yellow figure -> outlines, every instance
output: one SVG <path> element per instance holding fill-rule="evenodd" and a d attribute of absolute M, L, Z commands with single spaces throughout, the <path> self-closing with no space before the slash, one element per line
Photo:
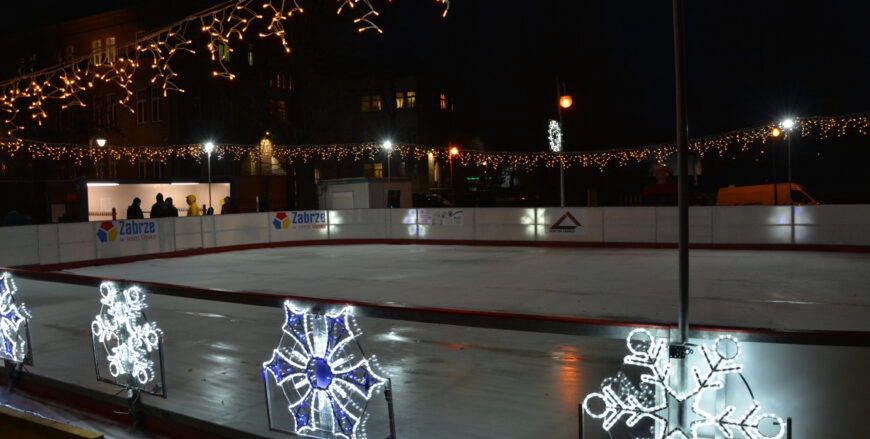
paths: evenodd
<path fill-rule="evenodd" d="M 191 194 L 186 197 L 186 201 L 189 207 L 187 214 L 187 216 L 200 216 L 200 209 L 196 201 L 196 196 Z"/>

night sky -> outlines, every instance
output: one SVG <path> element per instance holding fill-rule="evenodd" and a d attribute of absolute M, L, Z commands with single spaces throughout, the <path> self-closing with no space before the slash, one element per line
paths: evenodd
<path fill-rule="evenodd" d="M 398 68 L 443 70 L 458 79 L 464 127 L 490 149 L 538 150 L 544 145 L 546 119 L 555 116 L 556 77 L 561 79 L 575 99 L 575 107 L 565 114 L 566 148 L 570 150 L 625 146 L 671 140 L 674 136 L 673 72 L 671 2 L 663 0 L 641 2 L 454 0 L 447 20 L 440 20 L 440 6 L 426 0 L 399 0 L 381 8 L 385 34 L 357 35 L 348 21 L 346 35 L 366 50 L 338 54 L 369 68 Z M 690 134 L 700 136 L 760 124 L 788 115 L 831 115 L 870 110 L 870 38 L 866 25 L 870 4 L 850 1 L 808 2 L 734 0 L 726 2 L 687 2 L 687 39 Z M 53 7 L 49 12 L 34 3 L 8 7 L 19 14 L 18 27 L 6 28 L 4 33 L 142 2 L 134 0 L 91 1 Z M 166 1 L 144 2 L 156 7 Z M 167 13 L 167 22 L 180 17 Z"/>

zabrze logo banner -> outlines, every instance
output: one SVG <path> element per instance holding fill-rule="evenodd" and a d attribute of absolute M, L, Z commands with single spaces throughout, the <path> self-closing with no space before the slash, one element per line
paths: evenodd
<path fill-rule="evenodd" d="M 138 241 L 153 240 L 157 238 L 157 225 L 156 221 L 123 221 L 102 221 L 96 233 L 98 240 L 102 243 Z"/>
<path fill-rule="evenodd" d="M 327 225 L 327 215 L 326 211 L 301 212 L 290 211 L 292 212 L 277 212 L 272 221 L 273 227 L 277 230 L 285 230 L 289 228 L 298 229 L 312 228 L 317 229 L 325 228 Z"/>

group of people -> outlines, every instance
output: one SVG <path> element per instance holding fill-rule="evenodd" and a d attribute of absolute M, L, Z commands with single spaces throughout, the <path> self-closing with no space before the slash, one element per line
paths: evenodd
<path fill-rule="evenodd" d="M 151 207 L 150 214 L 150 218 L 173 217 L 179 217 L 178 209 L 174 206 L 172 197 L 168 197 L 164 200 L 162 193 L 156 194 L 156 201 Z M 203 204 L 201 210 L 197 203 L 196 196 L 191 194 L 186 197 L 186 201 L 188 205 L 187 216 L 213 215 L 214 211 L 212 207 L 207 207 Z M 144 214 L 141 208 L 141 198 L 135 197 L 132 203 L 127 209 L 127 219 L 144 219 Z M 232 203 L 231 197 L 227 196 L 221 201 L 221 214 L 236 213 L 237 211 Z"/>

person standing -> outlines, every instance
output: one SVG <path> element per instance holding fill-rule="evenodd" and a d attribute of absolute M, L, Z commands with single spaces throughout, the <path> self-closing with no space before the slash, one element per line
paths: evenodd
<path fill-rule="evenodd" d="M 178 209 L 174 206 L 172 197 L 167 197 L 165 201 L 166 205 L 165 204 L 166 210 L 165 210 L 167 218 L 168 217 L 178 217 Z"/>
<path fill-rule="evenodd" d="M 167 216 L 166 213 L 166 205 L 162 193 L 158 193 L 156 196 L 156 201 L 151 207 L 150 218 L 158 218 Z"/>
<path fill-rule="evenodd" d="M 141 206 L 141 199 L 136 196 L 133 200 L 132 204 L 128 207 L 127 212 L 126 219 L 144 219 L 144 215 Z"/>
<path fill-rule="evenodd" d="M 186 201 L 188 206 L 187 216 L 199 216 L 201 215 L 199 207 L 197 204 L 196 196 L 191 194 L 186 197 Z"/>

